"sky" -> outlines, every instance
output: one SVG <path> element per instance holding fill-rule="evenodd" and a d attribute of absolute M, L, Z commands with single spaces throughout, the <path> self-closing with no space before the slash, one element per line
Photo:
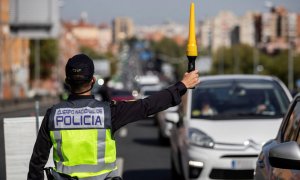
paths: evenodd
<path fill-rule="evenodd" d="M 171 21 L 182 24 L 187 24 L 189 20 L 189 9 L 191 1 L 195 3 L 195 15 L 197 21 L 216 16 L 220 10 L 229 10 L 239 16 L 243 15 L 248 11 L 266 12 L 269 8 L 265 5 L 267 1 L 263 0 L 189 0 L 62 0 L 62 5 L 60 9 L 61 17 L 64 20 L 79 20 L 81 12 L 86 12 L 88 16 L 87 17 L 89 22 L 97 24 L 106 23 L 110 24 L 114 17 L 122 16 L 131 17 L 136 25 L 149 25 L 160 24 L 167 21 Z M 277 6 L 282 5 L 286 7 L 288 11 L 300 13 L 300 0 L 269 0 L 273 5 Z"/>

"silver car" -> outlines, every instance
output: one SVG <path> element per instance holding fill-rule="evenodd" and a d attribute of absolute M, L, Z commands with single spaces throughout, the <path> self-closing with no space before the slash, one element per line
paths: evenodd
<path fill-rule="evenodd" d="M 287 180 L 296 180 L 300 179 L 300 147 L 299 149 L 300 141 L 300 134 L 299 130 L 300 126 L 300 93 L 294 99 L 289 108 L 288 112 L 287 112 L 275 138 L 269 141 L 264 145 L 260 154 L 257 161 L 255 175 L 255 179 L 260 180 L 270 180 L 274 179 Z"/>

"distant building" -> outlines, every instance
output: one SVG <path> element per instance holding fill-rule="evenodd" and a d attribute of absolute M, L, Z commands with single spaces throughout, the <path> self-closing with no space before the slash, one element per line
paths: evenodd
<path fill-rule="evenodd" d="M 262 32 L 262 36 L 263 48 L 268 52 L 273 52 L 274 50 L 283 49 L 288 49 L 289 47 L 289 43 L 292 42 L 296 45 L 296 49 L 297 47 L 297 39 L 299 36 L 297 37 L 297 14 L 293 13 L 289 13 L 286 9 L 282 7 L 280 7 L 274 8 L 276 7 L 272 8 L 270 12 L 266 13 L 263 14 L 262 19 L 262 27 L 263 25 Z"/>
<path fill-rule="evenodd" d="M 231 32 L 235 26 L 236 27 L 238 24 L 238 20 L 237 18 L 232 12 L 228 11 L 222 11 L 214 18 L 213 22 L 212 41 L 212 50 L 215 51 L 219 48 L 222 47 L 229 47 L 232 45 L 231 40 Z"/>
<path fill-rule="evenodd" d="M 298 53 L 300 53 L 300 14 L 297 14 L 297 21 L 296 25 L 297 29 L 297 33 L 295 34 L 297 34 L 296 43 L 296 47 L 295 47 Z"/>
<path fill-rule="evenodd" d="M 99 29 L 100 43 L 100 52 L 103 53 L 110 51 L 111 51 L 112 37 L 112 31 L 111 27 L 108 27 L 110 26 L 106 24 L 102 24 L 97 28 Z"/>
<path fill-rule="evenodd" d="M 183 25 L 171 22 L 165 22 L 165 23 L 157 25 L 147 26 L 137 26 L 135 32 L 136 36 L 140 39 L 144 39 L 153 41 L 157 41 L 156 42 L 161 40 L 165 37 L 172 39 L 179 45 L 183 45 L 185 42 L 187 38 L 188 34 L 188 27 L 187 25 Z"/>
<path fill-rule="evenodd" d="M 11 37 L 9 30 L 9 0 L 0 0 L 0 5 L 1 9 L 0 14 L 0 99 L 6 99 L 6 100 L 18 98 L 22 98 L 26 97 L 29 90 L 29 53 L 30 55 L 29 48 L 29 40 L 16 37 Z"/>
<path fill-rule="evenodd" d="M 234 44 L 239 43 L 257 47 L 264 50 L 269 53 L 282 49 L 288 49 L 290 41 L 293 45 L 293 48 L 298 52 L 300 52 L 300 14 L 288 12 L 284 7 L 272 7 L 268 13 L 248 12 L 243 16 L 239 18 L 232 13 L 227 11 L 221 11 L 215 18 L 208 19 L 201 23 L 200 28 L 200 44 L 203 48 L 207 48 L 213 51 L 217 50 L 220 47 L 230 47 Z"/>
<path fill-rule="evenodd" d="M 58 64 L 61 66 L 58 66 L 58 80 L 59 78 L 60 82 L 64 82 L 65 74 L 65 65 L 70 57 L 71 57 L 80 52 L 80 44 L 79 44 L 77 39 L 74 35 L 70 30 L 67 30 L 65 26 L 61 26 L 61 29 L 59 37 L 59 53 Z"/>
<path fill-rule="evenodd" d="M 117 17 L 113 20 L 112 25 L 112 41 L 117 44 L 122 41 L 129 38 L 133 37 L 134 33 L 134 24 L 132 19 L 127 17 Z"/>
<path fill-rule="evenodd" d="M 241 17 L 240 22 L 240 42 L 243 44 L 247 44 L 251 46 L 254 46 L 255 44 L 255 35 L 254 18 L 255 14 L 252 12 L 248 12 L 243 16 Z"/>
<path fill-rule="evenodd" d="M 213 25 L 213 21 L 210 19 L 205 20 L 202 24 L 201 22 L 200 31 L 200 44 L 203 48 L 208 49 L 210 50 L 212 46 L 212 37 Z"/>
<path fill-rule="evenodd" d="M 87 47 L 92 49 L 97 52 L 100 52 L 100 33 L 98 27 L 85 21 L 86 20 L 82 19 L 78 22 L 64 22 L 63 27 L 68 31 L 76 38 L 79 45 L 83 47 Z"/>

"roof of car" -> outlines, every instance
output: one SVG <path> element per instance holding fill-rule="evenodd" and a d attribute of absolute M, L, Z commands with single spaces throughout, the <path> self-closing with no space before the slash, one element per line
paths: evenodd
<path fill-rule="evenodd" d="M 260 75 L 244 74 L 236 74 L 232 75 L 231 74 L 227 75 L 214 75 L 204 76 L 200 76 L 200 79 L 201 81 L 206 80 L 212 80 L 229 79 L 258 79 L 273 80 L 277 80 L 279 79 L 274 76 L 264 75 Z"/>

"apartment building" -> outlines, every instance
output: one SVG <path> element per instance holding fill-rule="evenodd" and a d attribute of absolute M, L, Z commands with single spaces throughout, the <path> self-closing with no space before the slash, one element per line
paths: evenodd
<path fill-rule="evenodd" d="M 29 47 L 29 40 L 11 36 L 9 28 L 9 0 L 0 0 L 0 99 L 5 100 L 20 98 L 26 97 L 29 89 L 29 55 L 30 54 Z"/>

